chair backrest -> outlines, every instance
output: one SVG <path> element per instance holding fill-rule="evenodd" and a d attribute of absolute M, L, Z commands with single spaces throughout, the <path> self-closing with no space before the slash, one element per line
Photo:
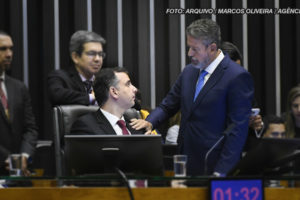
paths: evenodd
<path fill-rule="evenodd" d="M 53 108 L 53 112 L 54 132 L 54 137 L 55 153 L 56 169 L 56 173 L 57 177 L 64 175 L 63 168 L 64 164 L 63 163 L 63 138 L 65 134 L 69 134 L 72 125 L 75 120 L 82 115 L 86 114 L 90 112 L 94 112 L 100 107 L 96 106 L 74 105 L 60 105 L 62 106 L 57 106 Z"/>

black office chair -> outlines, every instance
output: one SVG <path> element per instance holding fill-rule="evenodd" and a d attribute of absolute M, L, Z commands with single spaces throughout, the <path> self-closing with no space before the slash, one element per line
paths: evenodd
<path fill-rule="evenodd" d="M 70 130 L 73 123 L 80 116 L 90 112 L 94 112 L 100 107 L 96 106 L 95 106 L 73 105 L 60 105 L 62 106 L 57 106 L 53 108 L 54 136 L 55 153 L 56 169 L 56 176 L 59 177 L 64 175 L 64 157 L 63 159 L 64 153 L 63 145 L 64 143 L 64 135 L 70 133 Z"/>

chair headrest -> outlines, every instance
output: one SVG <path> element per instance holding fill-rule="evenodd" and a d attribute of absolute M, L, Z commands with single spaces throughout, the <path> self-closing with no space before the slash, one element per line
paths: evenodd
<path fill-rule="evenodd" d="M 62 106 L 58 106 L 57 109 L 60 114 L 60 117 L 62 125 L 62 130 L 61 131 L 65 134 L 70 132 L 70 129 L 75 120 L 79 117 L 90 112 L 94 112 L 98 110 L 100 108 L 97 106 L 93 106 L 75 105 L 64 105 Z"/>

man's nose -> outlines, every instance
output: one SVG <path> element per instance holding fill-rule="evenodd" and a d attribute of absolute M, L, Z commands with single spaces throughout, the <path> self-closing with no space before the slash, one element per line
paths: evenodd
<path fill-rule="evenodd" d="M 190 57 L 194 55 L 193 52 L 193 51 L 190 47 L 188 50 L 188 56 Z"/>
<path fill-rule="evenodd" d="M 13 53 L 14 52 L 10 49 L 7 49 L 5 53 L 6 57 L 11 57 Z"/>
<path fill-rule="evenodd" d="M 134 93 L 137 93 L 137 89 L 134 85 L 133 88 Z"/>
<path fill-rule="evenodd" d="M 103 57 L 98 54 L 96 54 L 94 58 L 94 60 L 98 60 L 103 59 L 101 58 Z"/>

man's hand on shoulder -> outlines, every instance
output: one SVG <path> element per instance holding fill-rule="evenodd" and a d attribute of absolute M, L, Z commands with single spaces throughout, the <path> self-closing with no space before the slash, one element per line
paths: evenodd
<path fill-rule="evenodd" d="M 132 127 L 133 128 L 137 130 L 146 129 L 145 135 L 150 135 L 152 130 L 152 128 L 153 128 L 151 123 L 143 119 L 131 119 L 130 127 L 131 125 Z"/>

